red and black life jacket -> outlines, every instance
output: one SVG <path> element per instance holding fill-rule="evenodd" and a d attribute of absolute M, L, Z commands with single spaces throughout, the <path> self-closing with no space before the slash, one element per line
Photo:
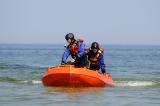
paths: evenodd
<path fill-rule="evenodd" d="M 91 53 L 88 58 L 91 64 L 99 65 L 98 64 L 99 56 L 103 54 L 104 49 L 102 48 L 100 48 L 95 55 L 91 55 Z M 93 50 L 91 49 L 91 47 L 89 51 Z"/>
<path fill-rule="evenodd" d="M 68 48 L 69 50 L 71 55 L 77 55 L 79 51 L 78 48 L 78 44 L 77 46 L 78 42 L 82 42 L 83 44 L 83 39 L 78 39 L 76 40 L 72 43 L 71 42 L 69 46 L 68 44 Z"/>

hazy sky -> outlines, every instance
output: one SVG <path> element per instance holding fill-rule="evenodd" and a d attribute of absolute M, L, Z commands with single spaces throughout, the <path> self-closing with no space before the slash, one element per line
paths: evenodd
<path fill-rule="evenodd" d="M 65 43 L 64 36 L 69 32 L 75 33 L 76 38 L 81 37 L 85 39 L 85 42 L 89 43 L 93 41 L 97 41 L 103 44 L 160 44 L 160 0 L 0 0 L 0 43 L 52 43 Z"/>

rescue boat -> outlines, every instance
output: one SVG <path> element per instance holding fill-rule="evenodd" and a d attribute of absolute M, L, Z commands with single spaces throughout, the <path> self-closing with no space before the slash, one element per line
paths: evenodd
<path fill-rule="evenodd" d="M 81 87 L 95 87 L 114 86 L 114 84 L 111 76 L 107 74 L 101 74 L 96 71 L 90 70 L 86 68 L 78 68 L 73 66 L 75 65 L 59 65 L 61 66 L 51 67 L 47 69 L 42 77 L 42 81 L 44 86 L 49 87 Z"/>

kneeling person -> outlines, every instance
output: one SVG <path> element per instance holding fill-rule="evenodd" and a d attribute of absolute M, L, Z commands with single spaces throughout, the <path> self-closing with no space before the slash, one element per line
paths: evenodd
<path fill-rule="evenodd" d="M 74 34 L 70 33 L 68 33 L 65 37 L 66 41 L 70 44 L 66 47 L 66 49 L 63 54 L 61 63 L 62 65 L 66 63 L 66 61 L 70 54 L 71 56 L 75 61 L 74 64 L 76 67 L 84 67 L 86 62 L 85 63 L 84 48 L 85 45 L 83 44 L 83 40 L 77 40 L 74 38 Z"/>
<path fill-rule="evenodd" d="M 91 47 L 86 51 L 85 52 L 85 53 L 88 57 L 89 65 L 89 69 L 93 70 L 97 70 L 101 69 L 101 71 L 104 75 L 106 72 L 106 68 L 104 63 L 103 52 L 103 51 L 100 47 L 99 49 L 99 44 L 97 42 L 93 42 L 91 45 Z"/>

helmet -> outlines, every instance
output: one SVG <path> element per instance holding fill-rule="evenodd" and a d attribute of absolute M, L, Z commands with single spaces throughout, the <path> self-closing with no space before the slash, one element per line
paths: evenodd
<path fill-rule="evenodd" d="M 97 42 L 93 42 L 91 45 L 91 49 L 99 49 L 99 44 Z"/>
<path fill-rule="evenodd" d="M 73 40 L 74 38 L 74 34 L 72 33 L 68 33 L 65 37 L 66 40 L 70 39 Z"/>

